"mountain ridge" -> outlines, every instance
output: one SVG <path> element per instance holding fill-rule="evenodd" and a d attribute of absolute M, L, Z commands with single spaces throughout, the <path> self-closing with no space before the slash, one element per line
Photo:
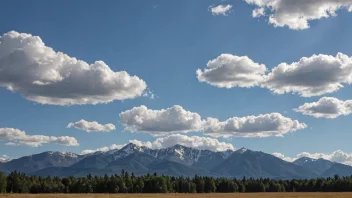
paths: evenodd
<path fill-rule="evenodd" d="M 207 176 L 224 177 L 233 177 L 240 178 L 244 176 L 249 177 L 258 178 L 263 177 L 267 178 L 288 179 L 294 178 L 299 179 L 321 177 L 329 177 L 337 174 L 341 176 L 352 175 L 352 167 L 347 165 L 337 163 L 322 159 L 300 158 L 291 163 L 283 160 L 272 155 L 259 151 L 253 151 L 246 148 L 242 148 L 235 151 L 230 150 L 218 152 L 183 146 L 179 144 L 166 148 L 154 149 L 130 143 L 120 149 L 116 149 L 103 152 L 99 151 L 91 154 L 81 155 L 69 152 L 56 152 L 50 151 L 23 157 L 6 162 L 0 163 L 0 169 L 7 173 L 16 170 L 32 175 L 47 176 L 85 176 L 89 174 L 96 175 L 110 175 L 118 173 L 123 169 L 136 175 L 141 175 L 155 172 L 161 174 L 176 176 L 194 176 L 195 174 Z"/>

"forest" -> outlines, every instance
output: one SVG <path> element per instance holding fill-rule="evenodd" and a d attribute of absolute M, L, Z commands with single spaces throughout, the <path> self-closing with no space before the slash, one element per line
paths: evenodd
<path fill-rule="evenodd" d="M 216 193 L 232 193 L 237 192 L 241 193 L 252 192 L 345 192 L 352 191 L 352 176 L 346 177 L 340 177 L 336 175 L 332 178 L 323 178 L 299 180 L 294 179 L 290 180 L 276 180 L 264 178 L 257 179 L 244 177 L 241 179 L 220 178 L 197 176 L 190 178 L 181 176 L 177 177 L 153 174 L 149 174 L 141 176 L 136 176 L 127 172 L 122 170 L 120 174 L 110 176 L 106 175 L 102 177 L 88 175 L 85 177 L 68 177 L 64 178 L 54 177 L 46 177 L 30 176 L 20 172 L 14 171 L 6 176 L 4 173 L 0 172 L 0 193 Z"/>

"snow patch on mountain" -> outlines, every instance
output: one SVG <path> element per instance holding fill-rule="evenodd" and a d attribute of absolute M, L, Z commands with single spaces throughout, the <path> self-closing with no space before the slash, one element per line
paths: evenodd
<path fill-rule="evenodd" d="M 243 147 L 240 149 L 239 149 L 236 151 L 234 152 L 242 154 L 248 151 L 248 149 Z"/>

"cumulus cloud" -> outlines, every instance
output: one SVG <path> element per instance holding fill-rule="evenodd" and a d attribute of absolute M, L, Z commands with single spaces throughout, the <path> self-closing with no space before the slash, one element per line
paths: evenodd
<path fill-rule="evenodd" d="M 228 137 L 232 136 L 241 137 L 258 137 L 281 136 L 287 133 L 306 128 L 306 124 L 300 122 L 283 116 L 279 113 L 261 114 L 257 116 L 238 117 L 234 117 L 222 122 L 215 118 L 210 117 L 204 120 L 203 120 L 199 114 L 185 110 L 180 106 L 177 105 L 167 109 L 157 110 L 151 110 L 144 106 L 136 107 L 130 110 L 120 113 L 120 121 L 125 127 L 125 131 L 138 132 L 145 132 L 155 136 L 166 135 L 173 133 L 181 132 L 185 133 L 195 131 L 204 132 L 204 135 L 216 137 Z"/>
<path fill-rule="evenodd" d="M 119 145 L 115 144 L 112 144 L 112 145 L 99 148 L 92 150 L 86 149 L 88 150 L 83 150 L 81 153 L 81 155 L 92 154 L 90 153 L 101 152 L 106 152 L 110 150 L 120 149 L 124 147 L 126 144 Z"/>
<path fill-rule="evenodd" d="M 72 122 L 67 125 L 67 128 L 69 128 L 73 127 L 77 129 L 83 130 L 87 132 L 107 132 L 115 130 L 115 125 L 111 123 L 105 124 L 104 125 L 97 123 L 99 122 L 94 121 L 90 122 L 82 119 L 79 121 L 74 123 Z"/>
<path fill-rule="evenodd" d="M 278 136 L 282 136 L 287 133 L 306 128 L 307 124 L 301 123 L 297 120 L 293 120 L 289 118 L 285 117 L 279 113 L 271 113 L 269 114 L 261 114 L 257 116 L 238 117 L 234 117 L 222 122 L 215 118 L 208 118 L 204 125 L 204 134 L 209 136 L 218 137 L 229 137 L 233 136 L 238 137 L 261 137 Z"/>
<path fill-rule="evenodd" d="M 43 145 L 41 144 L 53 143 L 62 145 L 67 146 L 78 146 L 79 144 L 77 140 L 73 137 L 65 136 L 55 137 L 55 136 L 33 135 L 27 135 L 26 132 L 13 128 L 0 128 L 0 139 L 6 139 L 10 141 L 5 145 L 13 145 L 11 146 L 20 145 L 24 145 L 33 147 L 37 147 Z"/>
<path fill-rule="evenodd" d="M 40 37 L 28 34 L 12 31 L 0 36 L 0 86 L 14 92 L 18 92 L 28 100 L 43 104 L 60 105 L 90 104 L 107 103 L 116 100 L 121 100 L 134 98 L 142 95 L 147 86 L 145 82 L 136 76 L 130 76 L 126 71 L 114 72 L 102 61 L 97 61 L 93 64 L 89 64 L 85 62 L 69 56 L 61 52 L 57 52 L 44 44 Z"/>
<path fill-rule="evenodd" d="M 335 162 L 342 163 L 348 165 L 352 165 L 352 153 L 346 153 L 340 150 L 338 150 L 329 154 L 321 153 L 313 153 L 303 152 L 299 154 L 297 154 L 297 156 L 292 158 L 290 157 L 285 157 L 283 154 L 279 153 L 273 153 L 273 155 L 287 161 L 291 162 L 297 159 L 304 157 L 308 157 L 313 159 L 317 159 L 321 158 Z"/>
<path fill-rule="evenodd" d="M 298 30 L 306 29 L 310 27 L 309 24 L 310 21 L 324 18 L 328 18 L 332 16 L 337 16 L 336 11 L 340 9 L 345 9 L 349 12 L 352 12 L 352 0 L 245 0 L 249 4 L 257 6 L 253 11 L 252 16 L 255 17 L 265 16 L 267 10 L 267 15 L 269 19 L 269 23 L 276 27 L 282 27 L 286 26 L 291 29 Z"/>
<path fill-rule="evenodd" d="M 228 14 L 229 13 L 230 13 L 233 6 L 229 4 L 228 5 L 224 5 L 212 6 L 209 7 L 209 11 L 213 14 L 212 15 L 216 16 L 214 15 L 222 15 L 227 16 Z"/>
<path fill-rule="evenodd" d="M 120 121 L 124 126 L 126 131 L 137 132 L 144 132 L 149 133 L 152 135 L 165 135 L 170 133 L 183 132 L 197 131 L 201 130 L 202 124 L 201 116 L 199 114 L 187 111 L 180 106 L 176 105 L 170 108 L 158 110 L 149 109 L 143 105 L 142 106 L 133 108 L 129 110 L 120 113 Z"/>
<path fill-rule="evenodd" d="M 252 87 L 260 84 L 264 80 L 264 76 L 267 69 L 265 65 L 257 63 L 252 60 L 246 56 L 236 56 L 229 54 L 221 54 L 221 55 L 207 63 L 207 68 L 203 70 L 199 69 L 196 71 L 197 77 L 200 82 L 206 82 L 210 84 L 221 88 L 244 87 Z"/>
<path fill-rule="evenodd" d="M 336 98 L 332 97 L 323 97 L 316 102 L 308 103 L 306 103 L 299 107 L 295 109 L 294 110 L 294 111 L 303 113 L 305 115 L 309 115 L 318 118 L 328 118 L 332 119 L 342 115 L 347 115 L 352 113 L 352 100 L 350 100 L 342 101 Z"/>
<path fill-rule="evenodd" d="M 207 137 L 193 136 L 189 136 L 178 134 L 173 134 L 168 136 L 159 138 L 153 141 L 154 142 L 147 141 L 149 142 L 143 142 L 136 140 L 131 140 L 130 142 L 135 144 L 139 146 L 143 146 L 154 149 L 167 148 L 175 145 L 178 144 L 188 147 L 190 147 L 202 150 L 208 150 L 217 152 L 218 151 L 235 150 L 234 146 L 232 144 L 224 142 L 221 142 L 216 139 Z"/>
<path fill-rule="evenodd" d="M 352 82 L 352 58 L 342 53 L 339 53 L 335 56 L 321 54 L 308 57 L 302 57 L 298 62 L 288 63 L 282 63 L 276 66 L 266 75 L 267 69 L 265 65 L 254 62 L 246 56 L 239 57 L 229 54 L 222 54 L 216 58 L 208 62 L 206 69 L 202 70 L 198 69 L 196 72 L 198 80 L 221 88 L 248 87 L 258 86 L 271 90 L 274 94 L 296 93 L 303 97 L 319 96 L 337 91 L 345 85 L 350 85 Z"/>
<path fill-rule="evenodd" d="M 297 93 L 304 97 L 318 96 L 321 95 L 334 92 L 343 87 L 343 84 L 351 84 L 352 80 L 352 58 L 339 52 L 336 56 L 324 55 L 320 54 L 301 58 L 299 62 L 295 62 L 290 64 L 282 63 L 273 69 L 268 75 L 266 81 L 263 85 L 275 93 L 279 94 L 290 93 L 288 92 Z"/>

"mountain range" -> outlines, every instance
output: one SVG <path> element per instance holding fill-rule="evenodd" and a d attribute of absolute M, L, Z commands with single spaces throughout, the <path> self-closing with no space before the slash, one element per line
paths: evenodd
<path fill-rule="evenodd" d="M 266 153 L 242 148 L 236 151 L 229 150 L 221 152 L 215 152 L 207 150 L 201 150 L 180 145 L 175 145 L 171 147 L 160 149 L 152 149 L 130 143 L 120 149 L 111 150 L 106 152 L 100 152 L 84 155 L 80 155 L 68 152 L 46 152 L 7 161 L 0 162 L 0 169 L 6 173 L 16 170 L 32 175 L 45 176 L 49 175 L 62 177 L 67 176 L 85 176 L 89 174 L 96 175 L 106 175 L 119 174 L 122 169 L 134 174 L 139 175 L 150 173 L 155 173 L 174 176 L 187 176 L 192 177 L 196 174 L 199 175 L 219 177 L 232 177 L 241 178 L 244 176 L 249 177 L 260 178 L 258 177 L 277 179 L 301 179 L 321 177 L 331 177 L 336 174 L 342 176 L 348 176 L 352 175 L 352 167 L 347 165 L 329 161 L 324 159 L 313 159 L 305 157 L 298 159 L 291 163 Z"/>

